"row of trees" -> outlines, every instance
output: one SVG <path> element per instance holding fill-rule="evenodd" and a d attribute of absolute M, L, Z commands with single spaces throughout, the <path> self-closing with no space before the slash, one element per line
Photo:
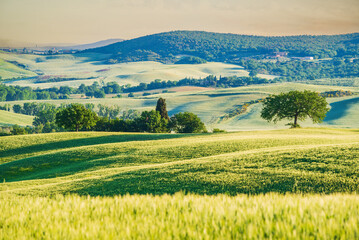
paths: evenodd
<path fill-rule="evenodd" d="M 63 99 L 67 98 L 67 96 L 62 94 L 57 94 L 57 93 L 45 90 L 34 90 L 29 87 L 12 86 L 8 86 L 3 84 L 0 84 L 0 101 L 8 101 L 25 100 L 29 100 L 56 99 Z"/>
<path fill-rule="evenodd" d="M 115 93 L 121 93 L 124 86 L 120 86 L 114 82 L 110 82 L 105 85 L 101 87 L 98 82 L 94 82 L 92 85 L 88 86 L 81 84 L 78 88 L 74 88 L 66 86 L 63 86 L 59 88 L 54 87 L 45 89 L 33 89 L 29 87 L 12 86 L 8 86 L 4 84 L 0 84 L 0 101 L 6 101 L 29 100 L 36 100 L 59 99 L 68 99 L 70 94 L 82 94 L 87 97 L 104 98 L 106 94 Z"/>
<path fill-rule="evenodd" d="M 204 124 L 195 114 L 187 112 L 182 113 L 178 113 L 169 118 L 166 108 L 166 104 L 164 99 L 160 98 L 157 103 L 156 110 L 146 111 L 142 112 L 140 116 L 134 119 L 127 119 L 127 120 L 115 118 L 116 119 L 110 119 L 107 117 L 98 117 L 96 113 L 80 104 L 72 104 L 61 110 L 56 115 L 56 124 L 60 127 L 70 130 L 76 130 L 74 131 L 84 130 L 107 131 L 139 132 L 162 133 L 174 131 L 180 133 L 194 133 L 205 132 L 207 131 Z"/>
<path fill-rule="evenodd" d="M 30 102 L 32 103 L 24 103 L 23 105 L 15 104 L 11 107 L 10 103 L 0 107 L 0 109 L 3 110 L 10 111 L 11 109 L 16 113 L 28 115 L 33 116 L 38 116 L 43 113 L 45 113 L 51 116 L 55 114 L 50 114 L 49 111 L 57 111 L 66 107 L 66 104 L 62 104 L 57 108 L 56 105 L 48 103 Z M 110 119 L 114 119 L 118 117 L 121 119 L 133 119 L 139 116 L 140 112 L 136 110 L 132 109 L 121 111 L 120 107 L 116 105 L 110 106 L 102 104 L 98 104 L 96 107 L 94 103 L 84 103 L 85 108 L 96 112 L 98 116 L 102 117 L 106 117 Z"/>
<path fill-rule="evenodd" d="M 141 83 L 137 86 L 129 87 L 123 89 L 124 92 L 134 92 L 167 88 L 182 86 L 191 86 L 212 87 L 226 88 L 243 86 L 255 84 L 274 83 L 280 80 L 276 79 L 271 80 L 252 76 L 253 77 L 237 77 L 239 76 L 221 77 L 223 76 L 218 77 L 213 75 L 210 75 L 204 78 L 185 78 L 181 80 L 177 81 L 162 81 L 158 79 L 149 83 Z"/>
<path fill-rule="evenodd" d="M 234 87 L 257 84 L 276 82 L 278 80 L 271 80 L 255 77 L 239 77 L 235 76 L 227 77 L 218 77 L 210 75 L 204 79 L 187 78 L 177 81 L 162 81 L 158 79 L 148 83 L 141 83 L 137 86 L 125 85 L 121 86 L 115 82 L 111 82 L 107 83 L 102 86 L 96 81 L 91 85 L 89 86 L 82 84 L 77 88 L 67 87 L 69 86 L 63 86 L 59 88 L 54 87 L 46 89 L 33 89 L 29 87 L 11 86 L 0 84 L 0 101 L 32 100 L 61 99 L 68 99 L 70 94 L 81 94 L 90 98 L 104 98 L 108 94 L 130 93 L 134 92 L 182 86 L 192 86 L 215 87 Z M 132 93 L 129 97 L 133 96 Z M 121 98 L 121 95 L 117 96 Z"/>
<path fill-rule="evenodd" d="M 96 107 L 92 103 L 84 105 L 75 103 L 68 105 L 62 105 L 58 107 L 54 105 L 45 103 L 26 103 L 22 106 L 14 104 L 13 108 L 16 112 L 35 116 L 33 123 L 34 127 L 29 127 L 23 128 L 16 125 L 13 129 L 13 134 L 38 133 L 44 133 L 70 130 L 71 131 L 110 131 L 133 132 L 139 132 L 162 133 L 174 131 L 180 133 L 198 133 L 207 131 L 204 124 L 195 114 L 187 112 L 176 114 L 170 118 L 167 113 L 165 100 L 160 98 L 157 103 L 156 110 L 149 111 L 145 111 L 141 113 L 135 110 L 122 111 L 121 119 L 117 117 L 120 110 L 118 107 L 114 106 L 109 107 L 104 105 L 98 104 L 98 114 L 92 110 Z"/>
<path fill-rule="evenodd" d="M 349 90 L 346 91 L 342 90 L 332 90 L 334 91 L 329 91 L 323 92 L 322 91 L 321 96 L 326 97 L 338 97 L 349 96 L 354 95 L 352 94 L 354 93 Z"/>

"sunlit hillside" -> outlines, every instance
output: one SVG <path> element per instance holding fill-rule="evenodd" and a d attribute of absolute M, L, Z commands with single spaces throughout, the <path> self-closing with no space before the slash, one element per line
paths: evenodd
<path fill-rule="evenodd" d="M 157 79 L 166 80 L 179 80 L 187 77 L 196 78 L 205 77 L 209 75 L 224 76 L 248 76 L 248 71 L 243 70 L 243 68 L 237 65 L 214 62 L 199 64 L 164 64 L 157 62 L 135 62 L 129 63 L 107 64 L 101 62 L 102 55 L 97 55 L 93 58 L 93 54 L 71 55 L 54 55 L 46 56 L 26 54 L 12 54 L 0 52 L 0 61 L 13 61 L 22 64 L 32 71 L 32 75 L 24 75 L 23 79 L 7 82 L 7 84 L 45 88 L 49 88 L 55 86 L 68 86 L 77 87 L 81 84 L 91 85 L 94 81 L 98 81 L 99 83 L 116 82 L 120 85 L 127 85 L 125 84 L 137 85 L 142 82 L 148 83 Z M 61 81 L 46 81 L 50 78 L 61 78 Z M 266 75 L 259 75 L 259 76 L 270 79 L 274 78 L 274 76 Z M 10 78 L 8 76 L 0 72 L 0 76 L 4 79 Z M 35 76 L 34 72 L 40 75 L 36 78 L 25 78 Z M 8 70 L 8 67 L 4 66 L 3 71 Z"/>
<path fill-rule="evenodd" d="M 34 117 L 22 114 L 17 114 L 15 113 L 2 110 L 0 110 L 0 126 L 5 126 L 12 125 L 16 124 L 22 126 L 31 126 L 33 122 Z"/>

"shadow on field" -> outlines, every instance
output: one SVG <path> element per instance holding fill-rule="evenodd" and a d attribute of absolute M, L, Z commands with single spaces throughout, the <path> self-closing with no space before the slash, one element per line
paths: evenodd
<path fill-rule="evenodd" d="M 151 171 L 150 175 L 147 171 L 140 171 L 122 174 L 110 179 L 92 180 L 82 182 L 81 186 L 87 186 L 82 188 L 78 188 L 74 185 L 74 190 L 70 190 L 69 193 L 94 196 L 116 196 L 114 195 L 138 194 L 142 195 L 147 194 L 155 195 L 172 194 L 179 192 L 204 195 L 226 194 L 230 195 L 245 194 L 261 194 L 270 192 L 287 193 L 319 193 L 354 192 L 359 190 L 359 186 L 352 181 L 348 181 L 340 178 L 332 179 L 322 176 L 309 175 L 305 176 L 300 173 L 287 174 L 255 169 L 247 169 L 240 172 L 236 179 L 221 179 L 220 176 L 226 171 L 220 171 L 208 173 L 208 169 L 201 168 L 193 169 L 188 168 L 171 172 L 161 172 Z M 201 177 L 202 173 L 207 177 Z"/>
<path fill-rule="evenodd" d="M 258 94 L 262 94 L 264 93 L 252 92 L 240 92 L 236 93 L 218 93 L 212 94 L 208 94 L 207 93 L 208 97 L 214 98 L 217 97 L 232 96 L 247 95 Z"/>
<path fill-rule="evenodd" d="M 123 135 L 114 135 L 95 137 L 89 137 L 78 139 L 74 139 L 63 141 L 54 142 L 42 144 L 34 145 L 7 150 L 0 152 L 0 158 L 11 157 L 19 155 L 34 153 L 43 151 L 56 150 L 77 147 L 94 145 L 112 143 L 124 142 L 139 141 L 156 140 L 167 139 L 179 138 L 189 136 L 185 134 L 125 134 Z"/>
<path fill-rule="evenodd" d="M 332 103 L 330 104 L 331 108 L 326 117 L 324 120 L 324 122 L 328 122 L 329 124 L 332 120 L 333 121 L 337 120 L 345 116 L 348 109 L 351 105 L 355 104 L 359 104 L 359 97 L 357 98 L 355 98 L 341 101 Z"/>
<path fill-rule="evenodd" d="M 130 142 L 139 141 L 167 139 L 184 137 L 188 137 L 188 134 L 126 134 L 122 135 L 116 135 L 79 139 L 70 140 L 52 143 L 36 145 L 9 151 L 1 154 L 12 155 L 16 158 L 16 152 L 21 154 L 28 153 L 36 153 L 36 151 L 53 150 L 59 149 L 64 151 L 59 151 L 36 155 L 2 164 L 0 164 L 0 179 L 5 179 L 9 182 L 59 177 L 74 174 L 95 167 L 110 167 L 113 163 L 118 167 L 154 162 L 150 155 L 150 157 L 134 155 L 137 149 L 129 148 L 111 148 L 107 150 L 97 151 L 91 146 L 97 144 L 96 149 L 107 148 L 101 144 L 111 143 Z M 67 148 L 80 147 L 87 147 L 91 148 L 72 149 L 68 150 Z M 115 158 L 105 159 L 113 156 L 117 156 Z"/>

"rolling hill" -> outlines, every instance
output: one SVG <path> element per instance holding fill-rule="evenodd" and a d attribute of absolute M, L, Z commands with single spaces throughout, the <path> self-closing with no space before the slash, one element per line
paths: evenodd
<path fill-rule="evenodd" d="M 357 130 L 313 129 L 286 130 L 208 134 L 148 134 L 96 132 L 59 133 L 0 137 L 0 198 L 0 235 L 6 239 L 91 239 L 95 236 L 99 239 L 119 238 L 124 239 L 172 238 L 177 237 L 191 239 L 259 239 L 270 238 L 301 239 L 310 238 L 337 239 L 344 238 L 355 239 L 358 234 L 359 198 L 355 193 L 359 191 L 359 135 Z"/>
<path fill-rule="evenodd" d="M 233 195 L 240 193 L 293 192 L 319 193 L 354 192 L 359 190 L 358 165 L 359 136 L 357 130 L 311 129 L 300 129 L 296 130 L 285 130 L 198 135 L 172 134 L 77 133 L 62 133 L 4 137 L 0 138 L 1 145 L 0 162 L 0 179 L 5 179 L 6 184 L 0 184 L 0 192 L 12 192 L 44 195 L 74 193 L 82 195 L 104 195 L 109 196 L 128 193 L 135 194 L 162 194 L 183 191 L 200 194 L 210 194 L 227 193 Z"/>
<path fill-rule="evenodd" d="M 248 76 L 249 72 L 245 70 L 240 66 L 226 63 L 210 62 L 203 64 L 165 64 L 151 61 L 143 62 L 120 63 L 114 64 L 106 64 L 101 61 L 110 55 L 106 54 L 90 54 L 72 55 L 68 54 L 62 55 L 51 55 L 45 56 L 29 54 L 17 54 L 0 52 L 0 60 L 7 63 L 11 62 L 15 62 L 24 66 L 31 71 L 32 75 L 25 75 L 20 79 L 5 81 L 5 83 L 11 85 L 28 86 L 34 88 L 47 88 L 65 86 L 77 87 L 82 84 L 89 85 L 96 81 L 100 83 L 116 82 L 120 85 L 130 84 L 135 86 L 141 83 L 148 83 L 157 79 L 177 81 L 187 77 L 192 78 L 203 78 L 209 75 L 224 76 Z M 277 76 L 260 74 L 257 76 L 268 79 L 272 79 Z M 4 67 L 0 71 L 0 75 L 4 80 L 8 77 L 5 72 L 3 76 L 1 71 L 8 69 Z M 53 81 L 46 81 L 54 78 L 59 80 Z"/>
<path fill-rule="evenodd" d="M 359 190 L 358 172 L 359 136 L 357 130 L 311 129 L 269 131 L 190 135 L 182 134 L 134 134 L 112 133 L 62 133 L 4 137 L 0 138 L 0 179 L 7 183 L 0 184 L 0 193 L 9 193 L 45 195 L 74 193 L 82 195 L 100 195 L 111 196 L 119 194 L 171 194 L 181 191 L 200 194 L 216 194 L 223 193 L 234 195 L 241 193 L 255 194 L 270 192 L 286 193 L 291 192 L 316 193 L 354 192 Z"/>

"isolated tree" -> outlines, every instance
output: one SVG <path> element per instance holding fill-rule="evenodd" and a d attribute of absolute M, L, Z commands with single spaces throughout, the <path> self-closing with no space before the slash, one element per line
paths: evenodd
<path fill-rule="evenodd" d="M 322 122 L 326 115 L 329 109 L 327 106 L 328 104 L 325 98 L 321 96 L 316 92 L 305 90 L 303 91 L 291 91 L 287 93 L 282 93 L 278 95 L 272 95 L 266 98 L 263 102 L 264 106 L 261 112 L 261 117 L 266 120 L 276 122 L 283 119 L 293 119 L 293 123 L 288 124 L 294 127 L 300 127 L 297 120 L 304 120 L 308 117 L 312 119 L 313 123 L 317 123 Z"/>
<path fill-rule="evenodd" d="M 97 114 L 92 111 L 88 109 L 86 109 L 83 105 L 79 104 L 72 104 L 59 111 L 56 115 L 56 123 L 59 127 L 63 127 L 69 130 L 74 130 L 78 131 L 83 128 L 88 129 L 94 126 L 96 123 L 98 119 Z"/>
<path fill-rule="evenodd" d="M 171 117 L 170 128 L 172 128 L 175 132 L 182 133 L 196 133 L 207 132 L 207 131 L 204 124 L 198 116 L 193 113 L 187 112 L 183 112 L 185 113 L 178 113 Z"/>
<path fill-rule="evenodd" d="M 168 112 L 167 112 L 165 99 L 161 98 L 159 98 L 157 102 L 156 108 L 156 112 L 157 111 L 160 113 L 161 117 L 167 120 L 169 120 Z"/>

